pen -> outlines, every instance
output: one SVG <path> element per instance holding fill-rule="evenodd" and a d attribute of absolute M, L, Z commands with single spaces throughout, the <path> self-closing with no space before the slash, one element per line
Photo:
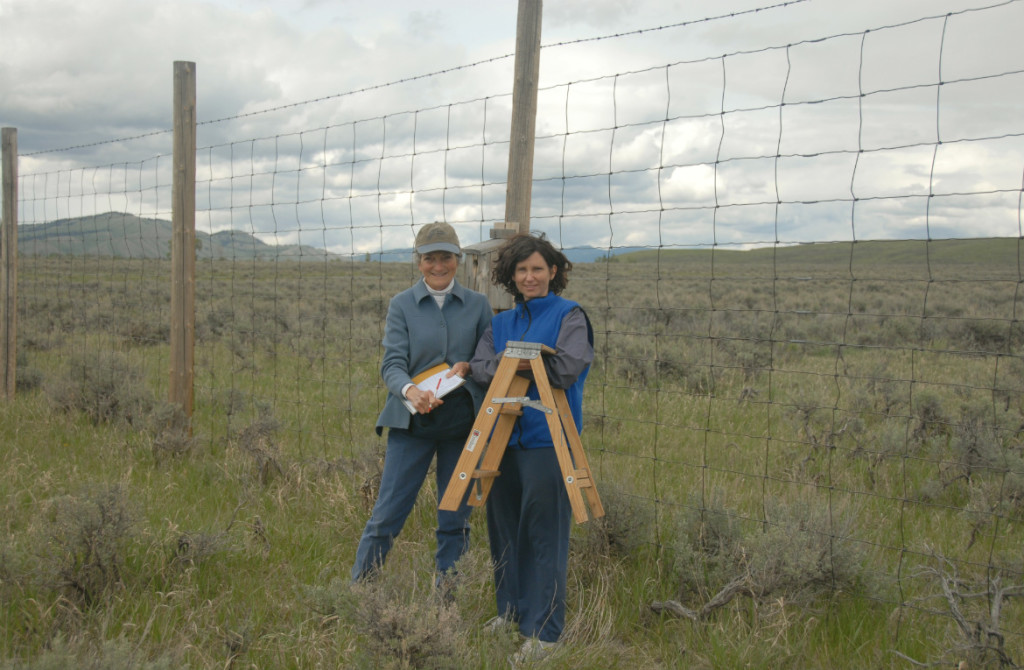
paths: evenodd
<path fill-rule="evenodd" d="M 435 395 L 435 400 L 437 400 L 437 392 L 439 391 L 440 387 L 443 377 L 439 377 L 438 380 L 437 384 L 435 388 L 434 397 Z"/>
<path fill-rule="evenodd" d="M 437 384 L 435 388 L 434 397 L 435 395 L 435 400 L 437 399 L 436 395 L 438 390 L 439 390 L 443 377 L 439 377 L 438 380 Z M 433 407 L 433 402 L 432 400 L 429 404 L 428 413 Z"/>

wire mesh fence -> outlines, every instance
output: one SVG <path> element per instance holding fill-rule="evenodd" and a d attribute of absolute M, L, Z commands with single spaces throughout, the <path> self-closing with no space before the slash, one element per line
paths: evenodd
<path fill-rule="evenodd" d="M 866 31 L 685 60 L 544 86 L 540 91 L 531 229 L 546 234 L 576 262 L 566 294 L 584 305 L 595 327 L 597 356 L 587 387 L 583 439 L 599 484 L 631 512 L 645 542 L 660 550 L 677 550 L 692 514 L 747 531 L 770 529 L 826 537 L 832 550 L 822 557 L 839 590 L 838 565 L 851 554 L 866 560 L 879 586 L 872 596 L 894 607 L 897 629 L 939 617 L 957 624 L 960 592 L 935 585 L 954 573 L 1000 603 L 1024 583 L 1020 554 L 1024 491 L 1021 217 L 1024 124 L 1011 102 L 1024 77 L 1024 52 L 977 36 L 981 19 L 1021 23 L 1021 2 L 1007 2 Z M 467 100 L 396 107 L 390 85 L 350 94 L 374 98 L 379 111 L 313 128 L 294 128 L 303 104 L 266 113 L 282 131 L 219 141 L 251 120 L 246 116 L 200 124 L 197 183 L 196 433 L 213 446 L 262 421 L 279 426 L 283 448 L 300 459 L 347 459 L 380 446 L 372 427 L 386 395 L 378 376 L 383 319 L 389 297 L 419 278 L 408 253 L 417 228 L 436 219 L 451 222 L 466 245 L 484 240 L 504 211 L 511 95 L 504 91 Z M 43 155 L 24 157 L 20 184 L 20 338 L 24 379 L 100 360 L 89 354 L 112 349 L 140 366 L 157 395 L 166 392 L 170 159 L 157 153 L 98 167 L 65 167 Z M 111 142 L 111 154 L 128 155 L 160 135 Z M 822 525 L 791 521 L 801 507 L 824 511 Z M 1021 634 L 1001 630 L 1000 648 L 1021 650 Z M 580 45 L 547 46 L 544 57 Z M 999 57 L 977 59 L 983 47 Z"/>

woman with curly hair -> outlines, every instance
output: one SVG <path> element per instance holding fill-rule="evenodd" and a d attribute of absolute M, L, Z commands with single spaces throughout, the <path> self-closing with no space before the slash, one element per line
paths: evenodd
<path fill-rule="evenodd" d="M 488 532 L 494 573 L 498 616 L 485 625 L 492 631 L 516 624 L 526 640 L 513 659 L 513 664 L 541 659 L 555 648 L 564 627 L 571 508 L 544 413 L 527 408 L 514 425 L 487 503 Z M 584 310 L 576 303 L 561 297 L 573 264 L 545 238 L 520 233 L 501 246 L 491 279 L 514 297 L 515 308 L 496 314 L 476 347 L 470 366 L 473 378 L 482 385 L 491 383 L 508 342 L 538 342 L 552 347 L 556 352 L 542 358 L 551 387 L 564 389 L 578 431 L 582 429 L 583 387 L 594 355 L 592 327 Z M 518 374 L 531 379 L 529 361 L 520 361 Z M 536 383 L 531 383 L 526 396 L 539 399 Z"/>

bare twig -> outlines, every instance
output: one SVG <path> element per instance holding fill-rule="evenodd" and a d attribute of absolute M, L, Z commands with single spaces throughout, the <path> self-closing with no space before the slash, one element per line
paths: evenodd
<path fill-rule="evenodd" d="M 1004 585 L 1001 574 L 986 578 L 984 585 L 979 587 L 960 578 L 956 565 L 946 558 L 932 554 L 938 563 L 937 567 L 925 566 L 916 572 L 916 576 L 923 576 L 937 583 L 949 614 L 960 630 L 965 643 L 946 650 L 948 652 L 960 652 L 982 657 L 992 654 L 998 659 L 1001 667 L 1019 668 L 1005 649 L 1005 637 L 1000 628 L 1003 603 L 1010 598 L 1024 596 L 1024 584 Z M 988 603 L 987 612 L 983 614 L 976 607 L 973 615 L 968 611 L 970 603 L 980 600 Z M 934 598 L 937 593 L 919 599 L 924 600 Z"/>
<path fill-rule="evenodd" d="M 689 608 L 674 600 L 653 602 L 650 607 L 655 612 L 660 613 L 664 612 L 682 618 L 689 618 L 695 621 L 705 620 L 713 611 L 726 605 L 738 595 L 755 595 L 749 584 L 749 578 L 745 575 L 734 579 L 723 587 L 715 596 L 696 611 Z"/>

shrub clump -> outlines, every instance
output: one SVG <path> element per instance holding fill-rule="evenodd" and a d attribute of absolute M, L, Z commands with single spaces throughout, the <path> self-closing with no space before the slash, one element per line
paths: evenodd
<path fill-rule="evenodd" d="M 280 428 L 279 421 L 267 413 L 263 413 L 260 417 L 240 430 L 232 437 L 232 441 L 242 453 L 248 455 L 253 460 L 255 467 L 255 477 L 261 485 L 266 486 L 276 477 L 283 474 L 283 470 L 280 464 L 280 450 L 277 443 L 276 434 Z"/>
<path fill-rule="evenodd" d="M 956 625 L 955 629 L 947 628 L 944 636 L 937 630 L 935 643 L 949 643 L 950 647 L 941 652 L 941 660 L 923 663 L 900 652 L 894 653 L 918 666 L 933 667 L 947 665 L 954 659 L 961 659 L 958 667 L 983 668 L 1020 668 L 1011 655 L 1014 650 L 1014 644 L 1007 644 L 1007 631 L 1014 629 L 1013 623 L 1008 623 L 1004 618 L 1011 600 L 1024 598 L 1024 584 L 1021 579 L 1022 565 L 1016 556 L 1006 568 L 974 570 L 977 574 L 960 574 L 961 567 L 954 561 L 931 550 L 932 564 L 924 564 L 912 573 L 912 577 L 923 580 L 927 588 L 925 595 L 913 599 L 912 604 L 927 607 L 929 611 L 944 612 Z"/>
<path fill-rule="evenodd" d="M 53 501 L 44 535 L 40 565 L 43 586 L 55 590 L 73 602 L 86 606 L 94 604 L 106 593 L 122 582 L 122 573 L 127 545 L 134 533 L 134 515 L 130 509 L 126 496 L 118 485 L 107 488 L 91 491 L 79 496 L 62 496 Z"/>
<path fill-rule="evenodd" d="M 197 566 L 207 561 L 215 555 L 230 549 L 230 543 L 226 533 L 216 532 L 186 532 L 181 534 L 174 540 L 170 565 L 178 568 Z"/>
<path fill-rule="evenodd" d="M 464 624 L 456 607 L 444 604 L 438 597 L 421 598 L 405 589 L 389 586 L 384 580 L 351 583 L 346 580 L 334 579 L 328 585 L 307 591 L 311 607 L 327 620 L 336 618 L 359 634 L 365 646 L 361 652 L 367 656 L 363 660 L 367 666 L 390 670 L 405 669 L 444 670 L 465 667 L 468 650 Z"/>
<path fill-rule="evenodd" d="M 134 644 L 121 638 L 104 642 L 96 649 L 80 644 L 71 645 L 63 636 L 59 635 L 49 643 L 47 650 L 32 660 L 18 661 L 0 661 L 0 670 L 66 670 L 71 667 L 80 670 L 178 670 L 189 667 L 167 656 L 154 660 L 147 660 Z"/>
<path fill-rule="evenodd" d="M 655 512 L 650 500 L 626 492 L 611 486 L 598 489 L 605 515 L 601 517 L 593 518 L 581 527 L 578 537 L 574 536 L 573 541 L 581 555 L 588 556 L 626 557 L 630 555 L 645 544 L 651 544 L 655 535 Z"/>
<path fill-rule="evenodd" d="M 181 406 L 170 402 L 159 402 L 154 404 L 153 408 L 148 417 L 148 426 L 152 436 L 152 448 L 154 456 L 158 461 L 166 457 L 172 457 L 181 456 L 190 452 L 198 441 L 191 431 L 191 422 Z"/>
<path fill-rule="evenodd" d="M 738 596 L 746 596 L 758 602 L 766 602 L 782 598 L 791 605 L 808 606 L 818 598 L 840 590 L 853 590 L 863 583 L 863 560 L 849 536 L 853 515 L 805 503 L 786 504 L 772 501 L 767 508 L 765 522 L 756 524 L 756 531 L 742 532 L 739 514 L 724 507 L 719 493 L 708 510 L 693 509 L 685 522 L 682 535 L 685 539 L 677 548 L 682 596 L 702 602 L 693 609 L 677 601 L 652 604 L 655 611 L 666 611 L 698 620 L 703 619 Z"/>
<path fill-rule="evenodd" d="M 141 425 L 153 405 L 153 396 L 145 385 L 142 372 L 121 353 L 110 351 L 97 351 L 76 355 L 71 359 L 67 378 L 49 382 L 47 392 L 53 405 L 64 412 L 81 411 L 95 424 L 121 422 L 131 425 Z"/>

